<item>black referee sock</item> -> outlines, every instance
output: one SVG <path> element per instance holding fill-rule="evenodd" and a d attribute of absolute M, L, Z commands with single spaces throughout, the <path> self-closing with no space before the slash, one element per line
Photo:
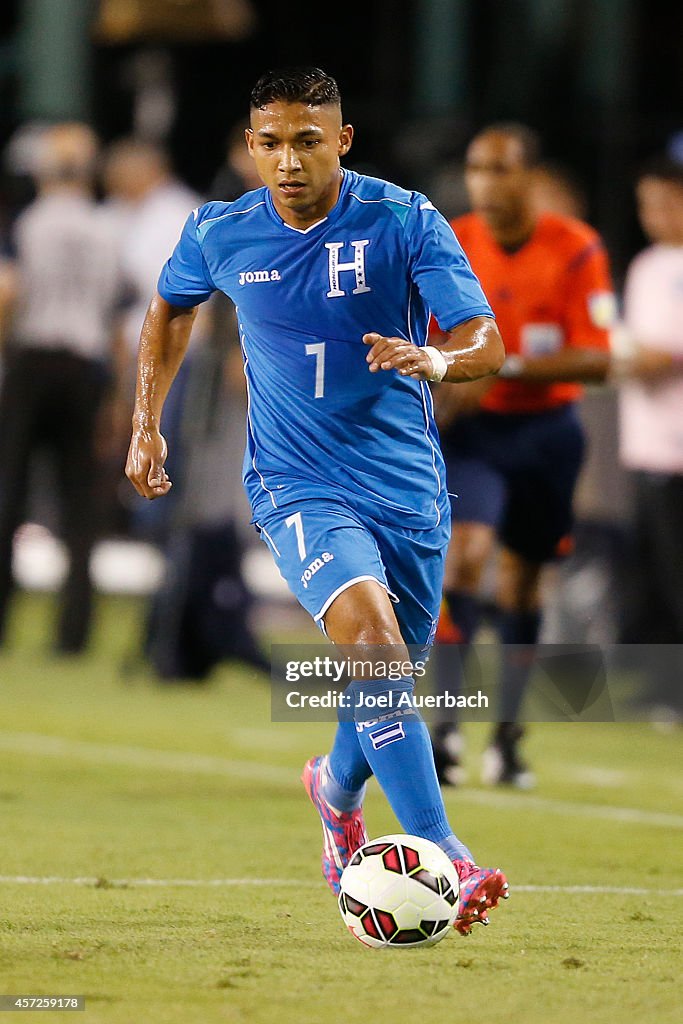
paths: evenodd
<path fill-rule="evenodd" d="M 462 692 L 465 679 L 464 668 L 469 648 L 479 626 L 481 615 L 480 600 L 474 595 L 463 591 L 447 590 L 443 594 L 451 624 L 454 628 L 455 643 L 437 644 L 432 652 L 434 688 L 434 695 L 452 695 L 456 697 Z M 457 710 L 437 706 L 434 717 L 436 725 L 444 726 L 450 724 L 457 727 Z"/>
<path fill-rule="evenodd" d="M 502 646 L 502 660 L 498 717 L 499 722 L 516 723 L 536 658 L 536 646 L 541 627 L 542 616 L 539 610 L 521 612 L 513 611 L 502 613 L 500 619 L 500 638 Z"/>

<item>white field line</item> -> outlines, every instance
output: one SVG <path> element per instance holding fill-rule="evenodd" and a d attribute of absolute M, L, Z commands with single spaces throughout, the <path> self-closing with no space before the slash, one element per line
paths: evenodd
<path fill-rule="evenodd" d="M 588 804 L 542 797 L 526 793 L 476 790 L 464 790 L 457 791 L 457 800 L 492 807 L 502 811 L 517 812 L 521 809 L 532 812 L 537 811 L 565 816 L 577 816 L 623 823 L 641 824 L 649 826 L 676 829 L 683 829 L 683 815 L 610 805 Z"/>
<path fill-rule="evenodd" d="M 56 885 L 71 885 L 98 888 L 172 888 L 176 887 L 199 888 L 245 887 L 292 887 L 310 889 L 322 889 L 323 881 L 272 878 L 174 879 L 162 879 L 148 878 L 103 880 L 92 877 L 80 877 L 70 878 L 51 876 L 20 876 L 0 876 L 0 884 L 33 885 L 39 886 Z M 617 895 L 663 895 L 662 889 L 581 885 L 566 886 L 540 885 L 513 885 L 512 893 L 559 893 L 575 895 L 592 894 Z M 665 896 L 683 897 L 683 888 L 666 891 Z"/>
<path fill-rule="evenodd" d="M 243 761 L 215 756 L 112 744 L 103 744 L 30 733 L 0 733 L 0 750 L 11 753 L 79 760 L 94 764 L 110 764 L 145 769 L 154 768 L 179 773 L 227 776 L 234 779 L 254 780 L 268 784 L 290 786 L 297 778 L 296 774 L 285 768 L 280 768 L 260 762 Z"/>
<path fill-rule="evenodd" d="M 258 782 L 279 787 L 299 786 L 298 772 L 255 761 L 245 761 L 214 756 L 111 744 L 103 744 L 38 734 L 0 732 L 0 751 L 24 755 L 73 759 L 93 764 L 110 764 L 145 769 L 155 768 L 163 771 L 224 777 Z M 516 813 L 520 810 L 586 818 L 623 823 L 683 830 L 683 815 L 610 805 L 600 805 L 560 800 L 523 793 L 461 789 L 451 798 L 459 802 L 492 807 L 503 812 Z"/>
<path fill-rule="evenodd" d="M 198 888 L 242 887 L 286 887 L 319 888 L 323 882 L 301 881 L 293 879 L 239 878 L 217 879 L 161 879 L 149 878 L 127 879 L 100 879 L 93 877 L 78 877 L 70 878 L 55 876 L 20 876 L 0 876 L 0 884 L 35 885 L 72 885 L 99 888 L 181 887 Z"/>
<path fill-rule="evenodd" d="M 642 895 L 649 895 L 683 897 L 683 888 L 667 890 L 663 887 L 655 889 L 650 888 L 580 885 L 558 886 L 549 885 L 545 886 L 537 885 L 512 885 L 513 892 L 534 893 L 550 893 L 555 892 L 567 894 Z"/>

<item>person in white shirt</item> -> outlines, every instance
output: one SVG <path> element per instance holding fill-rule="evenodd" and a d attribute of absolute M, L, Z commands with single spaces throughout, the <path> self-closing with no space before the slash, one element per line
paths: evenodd
<path fill-rule="evenodd" d="M 623 640 L 654 645 L 681 645 L 683 637 L 683 165 L 666 156 L 652 161 L 639 172 L 636 187 L 638 214 L 643 231 L 652 243 L 632 260 L 626 276 L 621 340 L 626 349 L 623 365 L 629 376 L 620 386 L 620 452 L 622 463 L 631 474 L 634 498 L 634 609 Z M 668 717 L 681 718 L 683 711 L 682 665 L 674 647 L 659 647 L 649 700 Z"/>
<path fill-rule="evenodd" d="M 106 198 L 105 207 L 119 237 L 121 267 L 125 286 L 125 310 L 123 314 L 118 379 L 121 386 L 117 404 L 116 431 L 117 466 L 125 461 L 130 429 L 130 417 L 133 403 L 139 338 L 149 302 L 149 296 L 154 293 L 160 268 L 170 256 L 188 214 L 202 202 L 201 198 L 175 175 L 167 152 L 157 144 L 133 137 L 125 137 L 112 142 L 105 151 L 103 162 L 103 180 Z M 159 509 L 145 502 L 128 498 L 127 516 L 134 534 L 162 544 L 170 527 L 173 512 L 178 498 L 176 493 L 167 508 Z M 181 446 L 179 442 L 185 393 L 191 362 L 187 363 L 176 381 L 165 414 L 165 430 L 174 441 L 172 459 L 176 472 L 180 472 Z M 209 316 L 205 313 L 193 341 L 192 354 L 205 339 Z"/>
<path fill-rule="evenodd" d="M 145 317 L 150 295 L 155 289 L 160 267 L 170 255 L 189 213 L 202 202 L 202 198 L 174 175 L 166 151 L 156 144 L 139 139 L 126 137 L 115 141 L 104 152 L 103 175 L 107 201 L 105 205 L 118 229 L 121 247 L 121 263 L 130 300 L 124 322 L 124 332 L 131 363 L 135 365 L 141 328 Z"/>

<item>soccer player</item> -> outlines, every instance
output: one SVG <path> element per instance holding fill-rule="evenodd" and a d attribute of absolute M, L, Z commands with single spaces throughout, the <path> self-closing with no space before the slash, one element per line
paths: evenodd
<path fill-rule="evenodd" d="M 439 389 L 436 400 L 450 491 L 458 495 L 453 504 L 454 528 L 445 572 L 444 613 L 439 631 L 444 640 L 460 644 L 460 664 L 479 626 L 481 614 L 479 593 L 484 569 L 500 542 L 497 588 L 501 640 L 503 644 L 498 725 L 484 759 L 483 781 L 529 787 L 534 780 L 518 753 L 522 732 L 518 719 L 541 623 L 539 587 L 543 567 L 565 548 L 572 523 L 572 499 L 585 445 L 576 409 L 583 381 L 603 381 L 609 370 L 609 332 L 615 307 L 606 253 L 598 234 L 583 222 L 566 216 L 537 212 L 535 174 L 541 150 L 536 133 L 522 125 L 505 123 L 487 127 L 471 141 L 466 153 L 465 180 L 473 211 L 451 223 L 493 308 L 506 344 L 507 357 L 498 379 L 452 389 Z M 440 781 L 457 784 L 461 777 L 461 734 L 447 711 L 433 727 L 435 757 Z M 458 687 L 459 664 L 436 649 L 437 686 L 444 692 Z"/>
<path fill-rule="evenodd" d="M 408 650 L 404 644 L 427 646 L 436 628 L 450 519 L 443 467 L 427 380 L 468 381 L 497 372 L 505 355 L 491 309 L 450 227 L 425 196 L 340 168 L 352 144 L 353 127 L 342 122 L 338 84 L 320 69 L 308 68 L 266 73 L 252 90 L 247 146 L 265 186 L 230 203 L 209 202 L 190 215 L 174 253 L 164 267 L 142 331 L 136 399 L 127 474 L 141 494 L 154 499 L 172 486 L 164 468 L 166 445 L 159 428 L 163 402 L 186 349 L 196 306 L 219 288 L 237 305 L 249 397 L 244 479 L 256 527 L 296 597 L 335 644 Z M 415 710 L 401 706 L 400 694 L 413 694 L 412 673 L 396 682 L 363 680 L 362 687 L 391 699 L 394 709 L 381 719 L 354 696 L 355 721 L 342 714 L 331 753 L 308 761 L 302 779 L 323 823 L 323 873 L 334 893 L 349 857 L 367 838 L 362 809 L 366 780 L 374 773 L 405 831 L 438 843 L 455 863 L 462 884 L 457 929 L 466 935 L 508 891 L 501 871 L 479 867 L 448 824 L 434 765 L 428 729 Z M 448 334 L 438 346 L 425 346 L 430 308 Z"/>

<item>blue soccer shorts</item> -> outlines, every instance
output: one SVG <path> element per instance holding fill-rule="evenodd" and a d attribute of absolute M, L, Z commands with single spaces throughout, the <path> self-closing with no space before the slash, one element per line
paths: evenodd
<path fill-rule="evenodd" d="M 415 530 L 379 523 L 363 518 L 350 507 L 334 499 L 320 498 L 303 500 L 273 511 L 255 524 L 261 538 L 270 548 L 280 572 L 294 595 L 324 632 L 324 616 L 336 597 L 355 583 L 373 578 L 386 590 L 395 605 L 395 612 L 404 642 L 424 648 L 432 642 L 439 613 L 445 559 L 450 533 L 449 518 L 433 529 Z"/>
<path fill-rule="evenodd" d="M 562 541 L 570 534 L 573 525 L 572 500 L 584 453 L 584 434 L 574 405 L 566 405 L 558 409 L 534 414 L 502 414 L 483 412 L 458 420 L 442 434 L 441 441 L 447 469 L 448 489 L 452 497 L 452 513 L 454 522 L 477 522 L 493 527 L 504 545 L 529 561 L 542 564 L 560 553 Z"/>

